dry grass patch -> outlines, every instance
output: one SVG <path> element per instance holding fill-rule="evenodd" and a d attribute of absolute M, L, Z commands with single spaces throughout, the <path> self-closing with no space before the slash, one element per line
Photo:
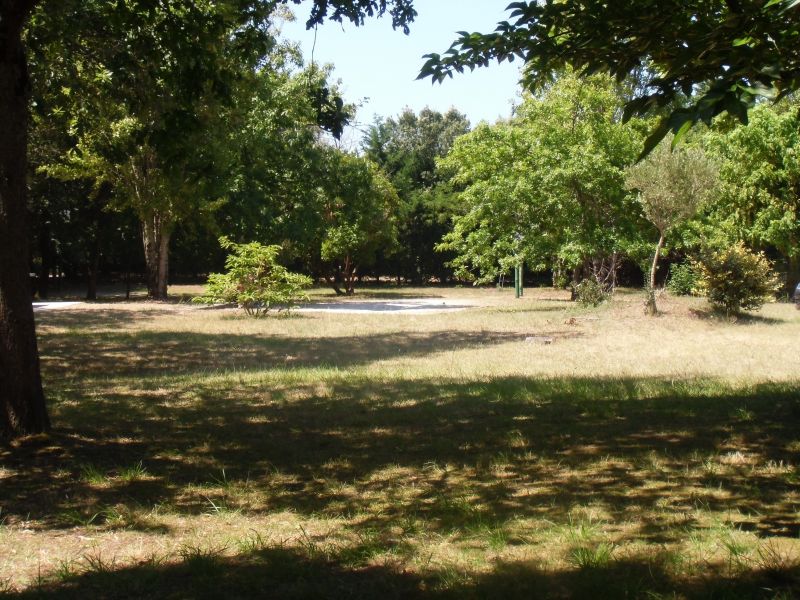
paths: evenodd
<path fill-rule="evenodd" d="M 251 320 L 225 310 L 204 310 L 190 305 L 100 304 L 39 314 L 42 363 L 56 431 L 0 449 L 0 548 L 0 580 L 12 596 L 71 597 L 203 596 L 350 597 L 768 597 L 798 593 L 800 518 L 798 358 L 800 315 L 788 305 L 769 305 L 758 318 L 735 324 L 707 317 L 695 299 L 664 299 L 661 318 L 643 319 L 639 295 L 620 293 L 614 303 L 595 310 L 579 309 L 551 290 L 531 290 L 517 302 L 509 291 L 436 289 L 425 293 L 469 300 L 481 306 L 463 311 L 428 315 L 303 314 L 290 318 Z M 555 340 L 546 346 L 525 339 L 546 334 Z"/>

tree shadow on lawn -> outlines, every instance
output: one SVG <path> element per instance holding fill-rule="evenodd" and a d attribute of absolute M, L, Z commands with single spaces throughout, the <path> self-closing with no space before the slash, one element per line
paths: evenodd
<path fill-rule="evenodd" d="M 728 317 L 723 311 L 712 308 L 705 308 L 701 309 L 690 309 L 690 314 L 699 319 L 704 320 L 737 325 L 754 325 L 758 324 L 773 325 L 781 325 L 786 323 L 788 319 L 771 317 L 753 313 L 742 313 Z"/>
<path fill-rule="evenodd" d="M 331 599 L 398 599 L 415 598 L 436 600 L 463 599 L 550 599 L 573 598 L 598 599 L 681 597 L 694 598 L 774 598 L 781 592 L 785 598 L 799 591 L 800 569 L 791 567 L 777 571 L 751 571 L 743 573 L 724 573 L 712 569 L 697 578 L 677 578 L 664 567 L 660 556 L 635 556 L 610 560 L 607 564 L 576 569 L 552 570 L 531 562 L 493 563 L 488 573 L 468 576 L 432 568 L 421 574 L 401 570 L 390 563 L 365 565 L 353 560 L 359 549 L 341 551 L 263 547 L 233 556 L 212 551 L 184 553 L 181 561 L 169 563 L 147 562 L 133 566 L 119 567 L 96 560 L 93 568 L 81 574 L 70 574 L 60 580 L 46 581 L 25 591 L 0 593 L 0 597 L 26 599 L 142 598 L 151 597 L 184 599 L 220 598 Z"/>
<path fill-rule="evenodd" d="M 36 313 L 37 333 L 42 337 L 69 337 L 78 338 L 86 332 L 112 331 L 134 327 L 142 323 L 150 322 L 155 318 L 162 318 L 176 315 L 176 310 L 164 307 L 159 303 L 142 302 L 139 309 L 123 308 L 72 308 L 40 311 Z M 48 333 L 51 327 L 65 328 L 72 330 L 67 333 Z"/>
<path fill-rule="evenodd" d="M 109 331 L 105 325 L 104 330 L 88 335 L 52 333 L 45 330 L 40 333 L 40 354 L 44 372 L 51 378 L 107 378 L 111 372 L 116 377 L 176 376 L 181 374 L 276 369 L 292 369 L 314 367 L 348 367 L 401 357 L 419 357 L 444 351 L 491 346 L 523 340 L 530 334 L 507 332 L 474 332 L 464 331 L 410 332 L 332 337 L 303 337 L 249 334 L 245 335 L 192 333 L 179 331 Z"/>
<path fill-rule="evenodd" d="M 731 526 L 745 526 L 763 536 L 799 536 L 796 501 L 800 486 L 797 475 L 800 404 L 797 385 L 765 385 L 744 391 L 728 390 L 713 382 L 668 382 L 656 379 L 511 378 L 482 382 L 418 380 L 381 381 L 338 378 L 317 382 L 198 379 L 187 388 L 103 391 L 92 397 L 64 397 L 54 411 L 57 432 L 23 440 L 0 450 L 2 516 L 14 521 L 33 519 L 43 528 L 64 528 L 63 513 L 78 510 L 89 516 L 110 506 L 145 507 L 161 503 L 182 514 L 202 514 L 212 501 L 258 515 L 286 509 L 304 515 L 360 515 L 360 527 L 387 528 L 417 518 L 437 529 L 467 536 L 477 527 L 500 526 L 514 518 L 538 518 L 561 524 L 569 520 L 572 507 L 599 506 L 619 526 L 636 517 L 639 529 L 631 535 L 646 542 L 666 543 L 694 526 L 688 517 L 695 509 L 730 512 Z M 147 472 L 144 477 L 128 479 L 116 475 L 140 461 Z"/>

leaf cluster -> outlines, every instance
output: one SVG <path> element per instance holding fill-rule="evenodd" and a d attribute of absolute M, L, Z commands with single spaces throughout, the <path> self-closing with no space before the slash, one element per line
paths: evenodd
<path fill-rule="evenodd" d="M 662 144 L 644 160 L 628 168 L 626 175 L 626 188 L 636 191 L 645 216 L 658 230 L 662 236 L 672 228 L 694 215 L 701 203 L 712 195 L 718 185 L 718 170 L 701 149 L 681 146 L 673 149 L 670 144 Z"/>

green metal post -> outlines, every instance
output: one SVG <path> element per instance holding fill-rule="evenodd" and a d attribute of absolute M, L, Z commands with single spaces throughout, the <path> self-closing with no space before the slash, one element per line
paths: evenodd
<path fill-rule="evenodd" d="M 515 266 L 514 271 L 515 294 L 515 298 L 519 298 L 521 294 L 521 289 L 518 266 Z"/>
<path fill-rule="evenodd" d="M 518 267 L 519 277 L 519 297 L 523 297 L 524 296 L 523 273 L 523 263 L 521 262 Z"/>

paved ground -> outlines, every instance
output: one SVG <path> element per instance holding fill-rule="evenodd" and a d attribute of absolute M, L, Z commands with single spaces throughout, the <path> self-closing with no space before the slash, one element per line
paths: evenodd
<path fill-rule="evenodd" d="M 453 299 L 444 300 L 440 299 L 414 299 L 410 299 L 327 302 L 314 303 L 299 306 L 297 310 L 301 312 L 327 312 L 350 313 L 409 313 L 420 314 L 461 310 L 476 306 L 468 301 Z"/>
<path fill-rule="evenodd" d="M 463 310 L 477 305 L 474 301 L 455 299 L 408 298 L 389 300 L 345 300 L 334 302 L 318 302 L 300 305 L 295 310 L 305 312 L 360 313 L 364 314 L 375 313 L 422 314 Z M 35 311 L 63 309 L 88 304 L 83 302 L 34 302 L 33 306 Z M 98 307 L 103 306 L 92 302 L 92 306 Z M 209 308 L 206 306 L 197 306 L 197 308 Z"/>
<path fill-rule="evenodd" d="M 66 308 L 76 305 L 81 304 L 80 302 L 34 302 L 33 305 L 34 310 L 48 310 Z"/>

